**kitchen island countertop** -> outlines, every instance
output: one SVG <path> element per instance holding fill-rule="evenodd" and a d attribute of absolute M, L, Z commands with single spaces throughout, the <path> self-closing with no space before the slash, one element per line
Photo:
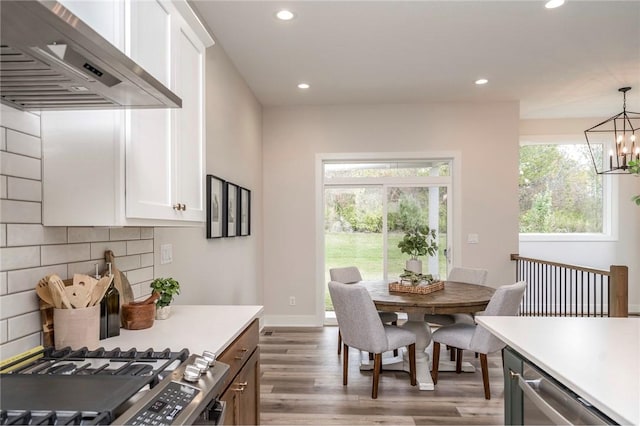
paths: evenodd
<path fill-rule="evenodd" d="M 502 340 L 508 345 L 615 421 L 621 424 L 640 424 L 640 319 L 632 318 L 521 317 L 506 317 L 476 316 L 477 322 Z"/>
<path fill-rule="evenodd" d="M 155 320 L 151 328 L 140 330 L 133 330 L 121 329 L 119 336 L 101 340 L 99 344 L 109 350 L 119 346 L 122 350 L 134 347 L 141 351 L 152 347 L 156 351 L 169 348 L 173 351 L 178 351 L 186 347 L 192 354 L 201 354 L 205 349 L 218 355 L 238 337 L 244 329 L 256 319 L 262 317 L 263 307 L 254 305 L 171 305 L 171 315 L 166 320 Z"/>

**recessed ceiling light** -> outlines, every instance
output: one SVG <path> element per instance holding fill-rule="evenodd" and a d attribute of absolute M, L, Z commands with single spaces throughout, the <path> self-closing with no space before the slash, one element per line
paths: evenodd
<path fill-rule="evenodd" d="M 552 9 L 552 8 L 556 8 L 562 6 L 565 2 L 565 0 L 550 0 L 545 3 L 545 8 Z"/>
<path fill-rule="evenodd" d="M 477 85 L 483 85 L 488 83 L 488 80 L 484 78 L 482 78 L 475 81 L 476 86 Z"/>
<path fill-rule="evenodd" d="M 311 86 L 307 83 L 300 83 L 296 86 L 300 89 L 309 89 L 310 87 Z"/>
<path fill-rule="evenodd" d="M 276 13 L 276 17 L 281 20 L 286 21 L 293 19 L 295 16 L 291 11 L 284 9 L 282 10 L 281 10 Z"/>

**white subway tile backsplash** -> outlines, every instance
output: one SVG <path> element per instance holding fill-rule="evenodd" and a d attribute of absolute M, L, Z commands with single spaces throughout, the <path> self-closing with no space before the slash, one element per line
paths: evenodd
<path fill-rule="evenodd" d="M 87 242 L 108 241 L 109 239 L 109 228 L 103 227 L 68 227 L 68 242 L 71 243 Z"/>
<path fill-rule="evenodd" d="M 39 311 L 38 299 L 35 290 L 0 296 L 0 319 L 4 319 L 14 317 L 25 313 Z"/>
<path fill-rule="evenodd" d="M 86 243 L 81 244 L 70 244 L 58 245 L 42 246 L 42 252 L 41 257 L 42 265 L 47 265 L 85 261 L 90 259 L 90 244 Z"/>
<path fill-rule="evenodd" d="M 137 269 L 126 272 L 127 279 L 129 280 L 130 284 L 135 284 L 154 279 L 153 278 L 153 267 L 149 267 L 147 268 Z"/>
<path fill-rule="evenodd" d="M 3 127 L 0 127 L 0 150 L 6 150 L 6 133 L 7 129 Z"/>
<path fill-rule="evenodd" d="M 22 247 L 0 248 L 0 271 L 5 271 L 40 266 L 40 246 L 31 246 L 29 247 Z"/>
<path fill-rule="evenodd" d="M 115 263 L 118 269 L 122 271 L 129 271 L 133 269 L 137 269 L 141 267 L 140 260 L 140 255 L 133 255 L 129 256 L 125 256 L 117 257 Z"/>
<path fill-rule="evenodd" d="M 109 250 L 113 251 L 115 257 L 126 255 L 126 242 L 122 241 L 107 241 L 105 242 L 101 242 L 91 243 L 91 259 L 104 259 L 104 255 L 105 251 Z M 117 266 L 117 260 L 116 263 Z"/>
<path fill-rule="evenodd" d="M 0 247 L 4 247 L 7 245 L 6 232 L 6 224 L 0 224 Z"/>
<path fill-rule="evenodd" d="M 7 198 L 7 176 L 2 175 L 1 177 L 0 175 L 0 198 Z"/>
<path fill-rule="evenodd" d="M 58 265 L 54 265 L 42 267 L 26 269 L 22 269 L 8 272 L 8 292 L 13 293 L 20 292 L 34 289 L 40 279 L 48 275 L 56 274 L 62 279 L 66 279 L 70 276 L 67 275 L 67 264 L 60 264 Z"/>
<path fill-rule="evenodd" d="M 117 240 L 136 240 L 140 239 L 140 228 L 136 227 L 130 227 L 126 228 L 110 228 L 110 240 L 114 241 Z"/>
<path fill-rule="evenodd" d="M 41 160 L 39 159 L 29 157 L 3 151 L 0 151 L 0 172 L 4 175 L 19 177 L 30 179 L 41 180 Z"/>
<path fill-rule="evenodd" d="M 96 275 L 95 274 L 95 265 L 98 264 L 98 270 L 101 275 L 106 269 L 106 264 L 104 259 L 100 259 L 83 262 L 71 263 L 67 265 L 68 269 L 68 276 L 71 278 L 75 274 L 84 274 L 92 276 Z"/>
<path fill-rule="evenodd" d="M 0 200 L 0 217 L 3 223 L 41 223 L 41 203 L 24 201 L 4 200 Z"/>
<path fill-rule="evenodd" d="M 32 348 L 41 344 L 41 334 L 42 333 L 38 332 L 20 339 L 11 341 L 6 343 L 7 344 L 0 345 L 0 359 L 4 359 L 26 351 L 32 349 Z"/>
<path fill-rule="evenodd" d="M 7 277 L 7 272 L 0 272 L 0 295 L 2 295 L 7 294 L 8 290 Z"/>
<path fill-rule="evenodd" d="M 42 201 L 42 186 L 41 181 L 18 178 L 8 177 L 7 188 L 7 198 L 15 200 L 35 201 L 39 202 Z"/>
<path fill-rule="evenodd" d="M 140 233 L 141 231 L 140 238 L 141 239 L 149 239 L 154 238 L 154 228 L 150 227 L 145 227 L 147 228 L 141 228 Z"/>
<path fill-rule="evenodd" d="M 41 328 L 41 324 L 40 311 L 29 313 L 8 319 L 8 338 L 11 340 L 17 339 L 38 332 Z"/>
<path fill-rule="evenodd" d="M 134 299 L 139 300 L 143 300 L 147 298 L 151 295 L 152 289 L 150 288 L 150 284 L 153 280 L 147 280 L 149 281 L 144 281 L 140 283 L 134 284 L 131 285 L 134 293 Z"/>
<path fill-rule="evenodd" d="M 148 253 L 144 254 L 140 254 L 140 265 L 141 267 L 154 266 L 154 254 L 152 253 Z"/>
<path fill-rule="evenodd" d="M 9 129 L 7 129 L 6 140 L 6 151 L 37 158 L 41 158 L 41 139 L 37 137 Z"/>
<path fill-rule="evenodd" d="M 35 114 L 21 111 L 2 105 L 0 107 L 0 125 L 7 128 L 16 130 L 36 136 L 40 138 L 40 117 Z"/>
<path fill-rule="evenodd" d="M 152 253 L 154 248 L 153 247 L 153 240 L 137 240 L 133 241 L 127 241 L 127 254 L 129 255 L 133 254 L 148 253 Z"/>
<path fill-rule="evenodd" d="M 8 338 L 7 320 L 4 320 L 0 321 L 0 344 L 7 342 Z"/>
<path fill-rule="evenodd" d="M 7 224 L 7 246 L 14 246 L 38 245 L 49 244 L 65 244 L 67 241 L 67 233 L 66 227 L 45 227 L 39 224 Z"/>

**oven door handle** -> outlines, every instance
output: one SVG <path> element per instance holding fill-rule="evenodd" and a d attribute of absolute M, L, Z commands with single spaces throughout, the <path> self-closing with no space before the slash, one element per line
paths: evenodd
<path fill-rule="evenodd" d="M 547 380 L 543 378 L 532 380 L 527 380 L 518 373 L 510 372 L 511 378 L 516 379 L 517 377 L 519 387 L 521 388 L 523 392 L 535 405 L 539 409 L 556 425 L 572 425 L 572 423 L 549 404 L 544 399 L 535 389 L 539 389 L 541 382 Z"/>

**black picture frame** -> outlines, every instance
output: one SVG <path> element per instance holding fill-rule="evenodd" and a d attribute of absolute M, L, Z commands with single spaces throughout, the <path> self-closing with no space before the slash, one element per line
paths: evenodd
<path fill-rule="evenodd" d="M 239 187 L 240 194 L 238 198 L 239 206 L 238 208 L 239 212 L 238 230 L 237 232 L 239 236 L 249 236 L 251 233 L 251 191 L 243 187 Z"/>
<path fill-rule="evenodd" d="M 238 235 L 238 209 L 239 205 L 238 200 L 239 187 L 235 184 L 226 181 L 226 237 L 234 237 Z"/>
<path fill-rule="evenodd" d="M 227 225 L 226 214 L 227 216 L 226 201 L 226 181 L 214 175 L 207 175 L 206 187 L 207 201 L 207 238 L 211 239 L 216 238 L 221 238 L 226 236 Z"/>

